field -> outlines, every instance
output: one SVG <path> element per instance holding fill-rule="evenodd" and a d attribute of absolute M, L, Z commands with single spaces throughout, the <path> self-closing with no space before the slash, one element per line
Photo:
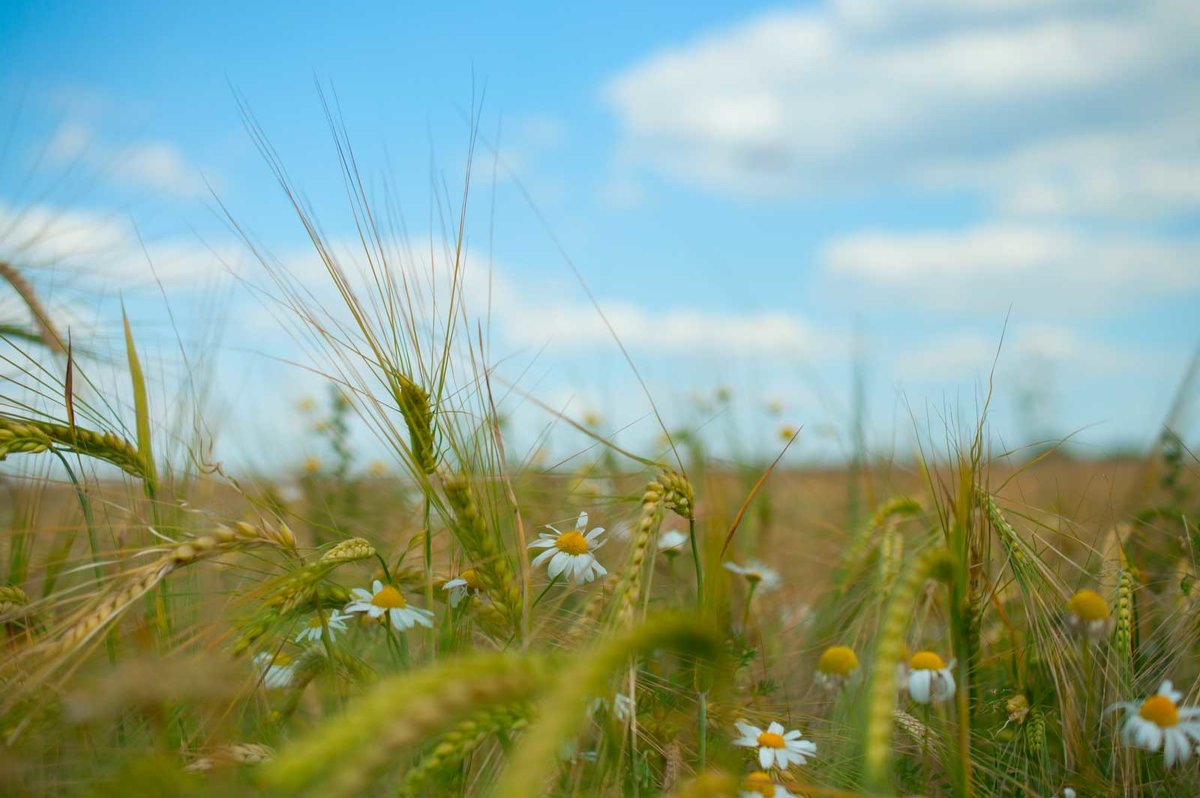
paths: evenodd
<path fill-rule="evenodd" d="M 823 468 L 705 456 L 701 430 L 672 429 L 655 452 L 626 452 L 594 422 L 545 411 L 549 421 L 575 430 L 590 447 L 559 465 L 506 447 L 507 421 L 499 406 L 524 388 L 495 381 L 478 317 L 463 306 L 458 259 L 428 279 L 391 268 L 385 256 L 360 269 L 323 255 L 345 315 L 329 318 L 305 302 L 305 286 L 266 263 L 278 296 L 323 354 L 330 392 L 304 410 L 329 455 L 284 474 L 228 474 L 153 400 L 138 353 L 137 323 L 123 323 L 128 403 L 106 403 L 85 379 L 93 364 L 71 353 L 15 263 L 4 275 L 29 306 L 36 327 L 7 331 L 6 402 L 1 420 L 3 539 L 0 791 L 3 795 L 642 796 L 939 796 L 1196 795 L 1199 735 L 1197 592 L 1197 459 L 1169 429 L 1142 455 L 1081 461 L 1053 448 L 995 452 L 984 407 L 966 430 L 936 430 L 911 458 Z M 387 462 L 365 463 L 346 444 L 352 418 L 370 428 L 391 454 Z"/>

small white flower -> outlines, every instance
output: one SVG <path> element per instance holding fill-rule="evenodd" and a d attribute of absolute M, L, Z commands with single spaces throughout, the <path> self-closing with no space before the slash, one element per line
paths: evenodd
<path fill-rule="evenodd" d="M 255 664 L 262 670 L 262 684 L 269 689 L 285 688 L 289 686 L 295 673 L 296 666 L 289 655 L 281 650 L 274 655 L 264 652 L 257 654 L 254 659 Z"/>
<path fill-rule="evenodd" d="M 629 696 L 622 693 L 618 693 L 614 695 L 611 703 L 612 711 L 615 717 L 622 722 L 628 722 L 633 704 L 632 700 Z M 590 708 L 592 713 L 596 713 L 602 710 L 608 710 L 610 706 L 609 700 L 602 697 L 597 697 L 592 702 Z"/>
<path fill-rule="evenodd" d="M 320 642 L 323 633 L 322 618 L 321 614 L 314 614 L 294 639 L 298 642 L 306 641 L 315 642 Z M 325 626 L 329 631 L 329 637 L 331 641 L 336 637 L 335 632 L 346 632 L 345 622 L 350 616 L 343 614 L 337 610 L 333 610 L 325 620 Z"/>
<path fill-rule="evenodd" d="M 1076 798 L 1077 795 L 1075 790 L 1068 786 L 1063 788 L 1060 792 L 1056 794 L 1055 798 Z"/>
<path fill-rule="evenodd" d="M 529 545 L 530 549 L 546 549 L 531 562 L 534 567 L 549 561 L 548 574 L 552 579 L 565 574 L 568 580 L 580 584 L 591 582 L 595 577 L 607 575 L 607 571 L 597 560 L 593 553 L 605 543 L 600 538 L 605 529 L 598 527 L 585 534 L 588 522 L 587 512 L 580 512 L 575 529 L 563 532 L 547 524 L 554 534 L 539 532 L 539 539 Z"/>
<path fill-rule="evenodd" d="M 920 651 L 913 655 L 908 664 L 907 687 L 910 697 L 919 704 L 928 704 L 932 702 L 942 702 L 954 696 L 956 688 L 956 683 L 951 669 L 955 664 L 953 660 L 947 665 L 937 654 L 929 651 Z"/>
<path fill-rule="evenodd" d="M 457 608 L 463 600 L 473 593 L 482 593 L 484 587 L 475 569 L 470 568 L 461 572 L 459 577 L 448 580 L 443 584 L 442 589 L 450 593 L 449 600 L 452 607 Z"/>
<path fill-rule="evenodd" d="M 754 584 L 759 592 L 765 592 L 777 588 L 781 581 L 778 572 L 756 560 L 750 560 L 743 566 L 730 561 L 724 562 L 724 567 L 731 572 L 743 576 L 749 583 Z"/>
<path fill-rule="evenodd" d="M 1114 705 L 1107 710 L 1124 709 L 1127 713 L 1127 719 L 1121 731 L 1121 739 L 1124 744 L 1154 752 L 1161 749 L 1164 754 L 1164 763 L 1167 768 L 1188 761 L 1195 746 L 1200 753 L 1200 707 L 1181 708 L 1177 705 L 1184 695 L 1174 689 L 1171 681 L 1164 681 L 1155 695 L 1140 703 L 1125 702 Z"/>
<path fill-rule="evenodd" d="M 815 743 L 802 739 L 802 733 L 797 730 L 785 731 L 783 726 L 777 722 L 772 722 L 765 731 L 738 720 L 735 724 L 742 736 L 733 741 L 734 745 L 753 748 L 757 748 L 759 765 L 765 769 L 774 768 L 785 769 L 793 763 L 802 765 L 817 752 Z"/>
<path fill-rule="evenodd" d="M 745 777 L 739 792 L 740 798 L 793 798 L 792 794 L 785 788 L 774 781 L 768 773 L 760 771 L 756 771 Z"/>
<path fill-rule="evenodd" d="M 688 534 L 673 529 L 662 532 L 658 541 L 658 550 L 668 556 L 673 556 L 681 551 L 684 546 L 689 540 Z"/>
<path fill-rule="evenodd" d="M 416 625 L 432 627 L 433 612 L 427 610 L 410 606 L 401 592 L 391 585 L 384 586 L 380 580 L 374 580 L 371 592 L 361 588 L 353 588 L 352 593 L 356 598 L 344 608 L 347 613 L 363 612 L 373 619 L 387 614 L 393 627 L 402 632 Z"/>

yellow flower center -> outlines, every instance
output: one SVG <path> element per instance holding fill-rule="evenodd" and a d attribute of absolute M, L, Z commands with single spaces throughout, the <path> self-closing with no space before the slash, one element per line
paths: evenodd
<path fill-rule="evenodd" d="M 276 666 L 285 666 L 291 663 L 292 659 L 289 655 L 281 651 L 274 655 L 271 665 Z"/>
<path fill-rule="evenodd" d="M 941 670 L 946 667 L 944 661 L 935 653 L 928 651 L 920 651 L 912 656 L 909 663 L 909 667 L 914 670 Z"/>
<path fill-rule="evenodd" d="M 748 792 L 753 792 L 757 793 L 765 798 L 773 798 L 776 793 L 776 787 L 767 773 L 761 771 L 757 771 L 748 775 L 743 782 L 744 789 Z"/>
<path fill-rule="evenodd" d="M 407 602 L 403 595 L 393 586 L 389 585 L 384 587 L 372 597 L 372 604 L 385 609 L 404 608 L 407 606 Z"/>
<path fill-rule="evenodd" d="M 483 590 L 484 586 L 476 570 L 471 567 L 461 572 L 459 576 L 467 583 L 467 587 L 473 590 Z"/>
<path fill-rule="evenodd" d="M 322 628 L 322 622 L 320 616 L 315 616 L 308 621 L 308 627 L 313 629 Z"/>
<path fill-rule="evenodd" d="M 558 550 L 574 556 L 582 555 L 588 552 L 588 544 L 583 534 L 578 531 L 572 531 L 561 534 L 556 540 L 555 545 Z"/>
<path fill-rule="evenodd" d="M 821 655 L 817 665 L 818 671 L 824 674 L 844 677 L 848 675 L 858 667 L 858 660 L 853 650 L 845 646 L 834 646 L 825 650 Z"/>
<path fill-rule="evenodd" d="M 786 744 L 784 739 L 781 735 L 767 731 L 763 731 L 757 738 L 757 744 L 761 747 L 773 748 L 778 749 L 784 748 Z"/>
<path fill-rule="evenodd" d="M 1109 616 L 1109 607 L 1103 598 L 1094 591 L 1085 589 L 1075 593 L 1067 604 L 1067 610 L 1081 620 L 1087 622 L 1106 620 Z"/>
<path fill-rule="evenodd" d="M 1173 727 L 1179 723 L 1179 716 L 1177 706 L 1170 698 L 1160 695 L 1156 695 L 1149 698 L 1144 702 L 1139 710 L 1140 717 L 1157 725 L 1162 728 Z"/>

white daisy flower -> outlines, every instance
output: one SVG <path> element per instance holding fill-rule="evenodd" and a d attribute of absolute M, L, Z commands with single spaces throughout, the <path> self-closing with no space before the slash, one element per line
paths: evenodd
<path fill-rule="evenodd" d="M 611 704 L 612 711 L 616 718 L 622 722 L 626 722 L 630 719 L 630 715 L 633 705 L 632 699 L 629 696 L 622 693 L 618 693 L 613 696 Z M 603 697 L 597 697 L 592 701 L 590 709 L 592 713 L 596 713 L 602 710 L 607 710 L 611 707 L 609 700 Z"/>
<path fill-rule="evenodd" d="M 296 642 L 308 641 L 316 643 L 321 641 L 323 632 L 322 617 L 319 613 L 314 615 L 294 638 Z M 331 641 L 336 637 L 335 632 L 346 632 L 345 622 L 350 616 L 343 614 L 337 610 L 333 610 L 325 620 L 325 625 L 329 630 L 329 637 Z"/>
<path fill-rule="evenodd" d="M 1095 591 L 1085 589 L 1076 592 L 1066 604 L 1066 621 L 1069 628 L 1075 633 L 1092 640 L 1101 640 L 1107 637 L 1112 631 L 1115 621 L 1112 617 L 1107 602 Z"/>
<path fill-rule="evenodd" d="M 484 586 L 475 569 L 471 568 L 463 570 L 458 577 L 448 580 L 443 584 L 442 589 L 450 593 L 449 600 L 452 607 L 457 608 L 461 602 L 471 594 L 483 592 Z"/>
<path fill-rule="evenodd" d="M 565 574 L 568 580 L 581 584 L 591 582 L 595 577 L 607 575 L 607 571 L 597 560 L 593 553 L 605 543 L 600 538 L 605 529 L 598 527 L 585 534 L 588 522 L 588 513 L 580 512 L 575 529 L 565 532 L 560 531 L 551 525 L 546 525 L 554 533 L 539 532 L 539 539 L 529 545 L 530 549 L 546 549 L 532 561 L 532 565 L 537 566 L 549 561 L 548 574 L 552 579 Z"/>
<path fill-rule="evenodd" d="M 1171 681 L 1164 681 L 1156 694 L 1139 703 L 1125 702 L 1114 705 L 1107 710 L 1122 709 L 1128 711 L 1127 719 L 1121 731 L 1121 739 L 1124 744 L 1153 752 L 1163 750 L 1165 767 L 1170 768 L 1177 763 L 1185 763 L 1190 757 L 1194 745 L 1200 753 L 1200 707 L 1181 708 L 1177 705 L 1184 695 L 1174 689 Z"/>
<path fill-rule="evenodd" d="M 817 664 L 817 681 L 829 689 L 835 689 L 847 682 L 860 665 L 855 653 L 851 648 L 839 645 L 828 648 L 822 652 Z"/>
<path fill-rule="evenodd" d="M 668 556 L 673 556 L 679 553 L 689 540 L 688 534 L 672 529 L 664 531 L 659 535 L 658 546 L 659 551 Z"/>
<path fill-rule="evenodd" d="M 755 771 L 746 776 L 739 792 L 740 798 L 793 798 L 792 794 L 785 788 L 774 781 L 768 773 L 761 771 Z"/>
<path fill-rule="evenodd" d="M 731 572 L 742 576 L 761 593 L 777 588 L 781 582 L 778 572 L 768 567 L 756 560 L 747 561 L 745 566 L 739 565 L 731 561 L 724 562 L 724 567 Z"/>
<path fill-rule="evenodd" d="M 280 651 L 273 655 L 265 652 L 260 653 L 255 656 L 254 661 L 262 672 L 262 684 L 269 689 L 275 689 L 288 687 L 292 681 L 297 665 L 287 653 Z"/>
<path fill-rule="evenodd" d="M 1068 786 L 1063 788 L 1059 793 L 1056 793 L 1055 798 L 1076 798 L 1077 795 L 1075 790 L 1071 787 Z"/>
<path fill-rule="evenodd" d="M 374 580 L 371 592 L 361 588 L 351 589 L 356 599 L 345 606 L 345 611 L 349 613 L 362 612 L 372 619 L 381 617 L 386 613 L 394 629 L 404 631 L 416 625 L 432 627 L 433 612 L 417 607 L 409 607 L 407 601 L 401 592 L 391 585 L 384 586 L 380 580 Z"/>
<path fill-rule="evenodd" d="M 951 669 L 955 664 L 953 660 L 947 665 L 936 652 L 920 651 L 913 655 L 908 664 L 907 687 L 910 697 L 919 704 L 945 701 L 955 695 L 956 685 Z"/>
<path fill-rule="evenodd" d="M 758 761 L 765 770 L 774 767 L 784 770 L 793 763 L 802 765 L 817 752 L 815 743 L 802 739 L 802 733 L 798 730 L 785 731 L 783 726 L 777 722 L 772 722 L 765 731 L 738 720 L 735 724 L 742 736 L 732 741 L 735 746 L 758 748 Z"/>

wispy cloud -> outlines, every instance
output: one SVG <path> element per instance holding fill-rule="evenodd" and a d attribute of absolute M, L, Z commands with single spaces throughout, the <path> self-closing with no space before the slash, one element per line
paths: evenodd
<path fill-rule="evenodd" d="M 621 122 L 624 155 L 666 173 L 720 190 L 751 194 L 793 194 L 905 185 L 978 189 L 1004 210 L 1025 213 L 1171 213 L 1199 209 L 1200 125 L 1191 109 L 1200 90 L 1200 6 L 1178 0 L 1120 0 L 1098 3 L 1010 0 L 967 4 L 928 0 L 898 0 L 886 4 L 844 0 L 815 7 L 766 13 L 694 41 L 655 53 L 610 80 L 603 93 Z"/>
<path fill-rule="evenodd" d="M 61 125 L 47 145 L 45 153 L 50 164 L 57 166 L 84 164 L 115 183 L 136 189 L 149 190 L 157 194 L 186 199 L 207 196 L 215 180 L 192 163 L 176 145 L 160 140 L 145 140 L 119 144 L 100 140 L 93 129 L 82 122 L 72 121 Z"/>
<path fill-rule="evenodd" d="M 209 283 L 226 279 L 245 260 L 243 247 L 233 241 L 211 245 L 195 237 L 168 237 L 144 238 L 129 217 L 119 214 L 35 204 L 17 208 L 0 202 L 0 256 L 24 268 L 49 268 L 84 278 L 95 284 L 133 286 L 154 281 L 177 285 Z"/>
<path fill-rule="evenodd" d="M 1002 313 L 1013 303 L 1022 311 L 1087 314 L 1104 314 L 1150 300 L 1200 291 L 1200 241 L 1177 241 L 1020 224 L 996 224 L 949 232 L 862 232 L 835 239 L 822 251 L 821 266 L 836 280 L 847 281 L 862 298 L 894 302 L 898 295 L 913 306 L 973 314 L 980 312 Z"/>

